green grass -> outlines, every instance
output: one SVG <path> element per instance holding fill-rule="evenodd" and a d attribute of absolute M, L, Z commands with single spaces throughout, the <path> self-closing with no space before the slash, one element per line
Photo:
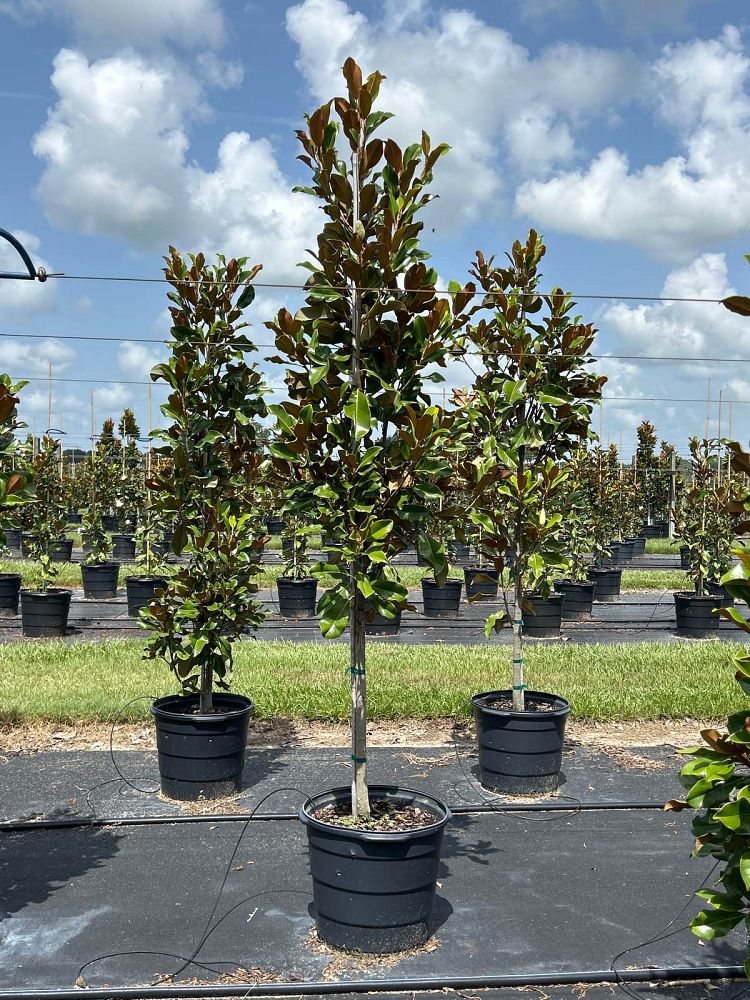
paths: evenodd
<path fill-rule="evenodd" d="M 532 645 L 527 652 L 527 681 L 532 688 L 564 694 L 572 703 L 577 717 L 603 721 L 693 717 L 718 718 L 744 707 L 745 701 L 733 677 L 732 646 L 719 641 L 702 643 L 603 645 Z M 0 722 L 51 720 L 57 722 L 112 720 L 126 702 L 141 695 L 147 698 L 124 711 L 123 720 L 148 717 L 148 698 L 175 691 L 175 682 L 164 664 L 141 660 L 142 640 L 114 640 L 99 644 L 50 642 L 0 645 Z M 507 686 L 511 663 L 510 647 L 390 646 L 374 642 L 368 645 L 369 709 L 371 719 L 430 718 L 468 715 L 470 694 Z M 260 716 L 339 720 L 348 719 L 347 644 L 259 642 L 237 644 L 234 690 L 254 698 Z"/>
<path fill-rule="evenodd" d="M 658 539 L 646 539 L 645 552 L 648 554 L 679 555 L 679 550 L 681 542 L 677 539 L 660 538 Z"/>
<path fill-rule="evenodd" d="M 629 570 L 625 569 L 622 574 L 621 583 L 621 590 L 641 591 L 652 590 L 661 592 L 666 591 L 675 591 L 692 590 L 692 584 L 687 574 L 683 571 L 677 569 L 673 570 Z"/>

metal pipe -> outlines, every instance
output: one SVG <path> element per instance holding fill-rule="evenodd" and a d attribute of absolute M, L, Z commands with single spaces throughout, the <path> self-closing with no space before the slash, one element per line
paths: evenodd
<path fill-rule="evenodd" d="M 0 237 L 4 239 L 12 245 L 18 253 L 27 269 L 27 273 L 19 272 L 0 272 L 0 279 L 33 280 L 38 279 L 41 283 L 46 280 L 47 274 L 44 268 L 35 268 L 27 251 L 20 241 L 12 234 L 4 229 L 0 228 Z"/>

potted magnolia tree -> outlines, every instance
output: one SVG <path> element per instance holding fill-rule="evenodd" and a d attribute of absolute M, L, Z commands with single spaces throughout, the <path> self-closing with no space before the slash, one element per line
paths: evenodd
<path fill-rule="evenodd" d="M 258 562 L 253 556 L 258 537 L 249 486 L 260 478 L 263 458 L 256 436 L 257 419 L 265 414 L 262 376 L 245 358 L 255 347 L 243 332 L 242 313 L 255 296 L 252 281 L 260 267 L 248 267 L 245 258 L 227 260 L 220 254 L 215 264 L 207 264 L 202 254 L 184 257 L 171 246 L 164 271 L 170 286 L 171 358 L 151 371 L 152 380 L 168 385 L 169 397 L 161 409 L 171 426 L 153 434 L 161 443 L 159 453 L 165 458 L 149 483 L 154 510 L 166 521 L 178 516 L 172 539 L 173 552 L 189 557 L 141 612 L 140 620 L 149 633 L 145 657 L 165 661 L 180 686 L 180 693 L 160 698 L 153 703 L 162 792 L 175 799 L 215 798 L 235 792 L 240 786 L 249 717 L 254 705 L 247 697 L 228 693 L 232 673 L 234 640 L 263 621 L 263 607 L 254 599 Z"/>
<path fill-rule="evenodd" d="M 87 459 L 88 502 L 82 513 L 82 533 L 84 557 L 81 567 L 81 574 L 84 598 L 92 600 L 108 600 L 116 598 L 119 580 L 120 562 L 110 558 L 112 551 L 112 543 L 104 523 L 104 513 L 113 495 L 113 486 L 111 474 L 111 462 L 106 442 L 100 442 Z"/>
<path fill-rule="evenodd" d="M 590 370 L 594 328 L 572 315 L 572 297 L 556 287 L 546 296 L 537 291 L 541 276 L 538 269 L 546 247 L 533 229 L 524 244 L 516 240 L 504 266 L 478 252 L 472 271 L 485 293 L 483 304 L 490 316 L 469 328 L 465 343 L 478 354 L 482 366 L 473 386 L 474 401 L 464 418 L 485 434 L 483 460 L 467 465 L 466 474 L 474 478 L 474 490 L 479 499 L 470 516 L 485 529 L 485 544 L 493 551 L 500 570 L 513 555 L 514 599 L 513 610 L 503 609 L 488 616 L 486 634 L 513 625 L 512 687 L 474 695 L 472 701 L 478 733 L 482 784 L 495 790 L 523 794 L 548 791 L 558 786 L 565 722 L 571 706 L 559 695 L 527 690 L 523 674 L 525 625 L 539 612 L 552 570 L 566 567 L 559 539 L 564 493 L 570 489 L 570 457 L 590 436 L 591 412 L 600 399 L 604 378 Z"/>
<path fill-rule="evenodd" d="M 154 505 L 149 491 L 139 519 L 135 537 L 139 550 L 136 560 L 136 568 L 126 579 L 126 592 L 129 617 L 137 617 L 142 609 L 148 606 L 158 592 L 166 588 L 170 571 L 166 561 L 166 549 L 162 541 L 162 533 L 163 523 Z"/>
<path fill-rule="evenodd" d="M 334 638 L 349 628 L 349 675 L 351 696 L 351 786 L 331 789 L 308 799 L 299 816 L 307 828 L 318 935 L 336 946 L 372 952 L 396 951 L 420 944 L 428 937 L 443 831 L 450 815 L 443 803 L 429 795 L 368 781 L 366 627 L 369 614 L 394 619 L 407 600 L 407 591 L 388 562 L 410 545 L 430 518 L 430 502 L 439 499 L 451 471 L 443 452 L 452 419 L 429 401 L 424 383 L 431 370 L 444 364 L 471 288 L 447 301 L 435 295 L 436 272 L 426 266 L 419 239 L 433 168 L 447 147 L 433 147 L 428 136 L 404 149 L 391 139 L 383 141 L 376 132 L 389 115 L 374 108 L 382 77 L 377 71 L 364 80 L 354 60 L 343 65 L 348 95 L 328 102 L 306 118 L 307 128 L 297 132 L 312 179 L 305 191 L 320 201 L 326 216 L 309 269 L 304 308 L 295 316 L 282 309 L 272 323 L 277 353 L 272 360 L 287 367 L 288 402 L 269 407 L 277 420 L 277 438 L 269 447 L 283 499 L 283 515 L 306 517 L 339 545 L 332 561 L 314 568 L 332 575 L 335 583 L 318 601 L 323 636 Z M 448 565 L 437 542 L 434 561 L 436 580 L 445 580 Z"/>
<path fill-rule="evenodd" d="M 595 592 L 595 583 L 590 577 L 590 559 L 594 529 L 593 499 L 589 489 L 585 474 L 588 457 L 585 449 L 580 449 L 569 462 L 570 487 L 561 506 L 562 519 L 558 541 L 561 545 L 566 565 L 563 579 L 554 580 L 555 592 L 563 594 L 562 618 L 568 620 L 587 620 L 591 617 Z"/>
<path fill-rule="evenodd" d="M 32 494 L 31 472 L 23 461 L 19 462 L 19 450 L 16 432 L 25 425 L 18 420 L 19 393 L 28 382 L 13 383 L 7 374 L 1 374 L 0 379 L 0 546 L 8 546 L 8 532 L 11 527 L 16 530 L 17 518 L 16 514 L 21 505 L 28 502 Z M 18 572 L 1 572 L 0 577 L 0 616 L 12 616 L 17 615 L 22 577 Z"/>
<path fill-rule="evenodd" d="M 583 471 L 583 479 L 589 491 L 591 519 L 591 546 L 593 562 L 588 571 L 588 577 L 595 584 L 594 597 L 595 602 L 612 603 L 619 601 L 621 587 L 622 569 L 612 564 L 612 539 L 616 529 L 616 508 L 618 493 L 618 475 L 619 465 L 616 455 L 609 449 L 605 452 L 600 445 L 588 452 L 588 458 Z"/>
<path fill-rule="evenodd" d="M 296 517 L 289 517 L 285 522 L 282 538 L 283 571 L 277 582 L 279 612 L 282 617 L 295 618 L 308 618 L 314 616 L 317 603 L 317 581 L 310 573 L 311 564 L 307 552 L 307 540 L 310 529 L 303 519 Z"/>

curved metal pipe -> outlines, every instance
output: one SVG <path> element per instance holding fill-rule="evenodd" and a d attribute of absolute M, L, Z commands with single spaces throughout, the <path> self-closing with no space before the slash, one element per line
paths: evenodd
<path fill-rule="evenodd" d="M 0 227 L 0 237 L 3 238 L 15 248 L 27 269 L 28 273 L 18 272 L 0 272 L 0 279 L 35 280 L 42 282 L 46 281 L 47 274 L 44 268 L 35 268 L 29 254 L 19 240 L 9 232 Z"/>

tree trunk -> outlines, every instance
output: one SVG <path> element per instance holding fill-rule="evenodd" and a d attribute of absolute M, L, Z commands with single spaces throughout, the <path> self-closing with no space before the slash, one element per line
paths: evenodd
<path fill-rule="evenodd" d="M 201 665 L 200 712 L 207 715 L 213 711 L 212 683 L 213 679 L 213 673 L 211 663 L 206 661 Z"/>
<path fill-rule="evenodd" d="M 520 567 L 517 562 L 515 574 L 515 586 L 512 654 L 513 658 L 513 711 L 525 711 L 525 698 L 523 660 L 523 637 L 522 614 L 523 592 L 523 579 Z"/>
<path fill-rule="evenodd" d="M 368 818 L 370 814 L 370 808 L 367 784 L 367 703 L 365 653 L 365 611 L 364 600 L 356 585 L 356 579 L 358 564 L 353 561 L 350 568 L 350 668 L 351 690 L 351 758 L 353 771 L 352 784 L 352 815 L 356 817 Z"/>

